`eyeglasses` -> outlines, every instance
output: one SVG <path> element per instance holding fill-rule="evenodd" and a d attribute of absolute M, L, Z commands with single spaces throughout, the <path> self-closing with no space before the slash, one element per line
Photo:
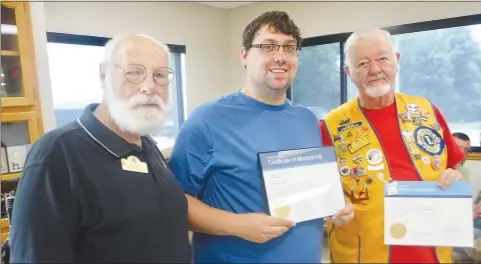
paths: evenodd
<path fill-rule="evenodd" d="M 286 55 L 296 56 L 300 53 L 300 48 L 296 45 L 288 45 L 268 44 L 254 44 L 250 47 L 262 49 L 261 50 L 264 52 L 268 54 L 272 54 L 279 51 L 279 50 L 282 46 L 282 49 Z"/>
<path fill-rule="evenodd" d="M 114 65 L 121 69 L 122 69 L 125 77 L 128 81 L 134 84 L 138 84 L 145 80 L 147 75 L 147 71 L 146 67 L 140 64 L 129 64 L 125 66 Z M 169 84 L 172 80 L 174 75 L 174 71 L 167 67 L 160 67 L 153 70 L 153 78 L 155 83 L 160 86 L 164 86 Z"/>

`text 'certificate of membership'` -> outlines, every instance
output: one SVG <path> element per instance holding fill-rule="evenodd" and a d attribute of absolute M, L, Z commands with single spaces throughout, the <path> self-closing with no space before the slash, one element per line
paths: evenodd
<path fill-rule="evenodd" d="M 284 218 L 299 222 L 331 216 L 335 214 L 346 205 L 341 183 L 341 178 L 336 160 L 335 152 L 333 147 L 320 147 L 314 148 L 271 152 L 259 154 L 266 194 L 270 212 L 272 216 Z"/>
<path fill-rule="evenodd" d="M 385 184 L 384 213 L 384 242 L 388 245 L 438 246 L 459 247 L 473 247 L 474 242 L 473 233 L 473 212 L 472 187 L 470 182 L 453 182 L 445 191 L 437 186 L 436 182 L 429 181 L 399 181 Z"/>

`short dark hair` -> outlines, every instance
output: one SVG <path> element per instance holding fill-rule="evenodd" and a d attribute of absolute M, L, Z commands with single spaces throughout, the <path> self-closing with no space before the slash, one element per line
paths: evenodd
<path fill-rule="evenodd" d="M 242 40 L 242 44 L 245 49 L 250 49 L 253 42 L 255 36 L 262 26 L 268 25 L 270 30 L 272 28 L 277 32 L 284 34 L 293 36 L 297 42 L 297 45 L 300 50 L 302 40 L 300 30 L 286 12 L 282 11 L 270 11 L 264 13 L 257 17 L 248 24 L 244 30 Z"/>
<path fill-rule="evenodd" d="M 464 141 L 470 141 L 470 140 L 469 136 L 464 133 L 460 132 L 456 132 L 452 134 L 454 137 Z"/>

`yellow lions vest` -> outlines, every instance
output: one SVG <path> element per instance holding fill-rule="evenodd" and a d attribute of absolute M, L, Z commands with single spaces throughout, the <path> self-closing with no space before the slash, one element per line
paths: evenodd
<path fill-rule="evenodd" d="M 331 111 L 324 119 L 332 142 L 335 147 L 346 201 L 353 203 L 355 214 L 354 220 L 343 226 L 337 228 L 328 222 L 329 241 L 331 262 L 336 263 L 365 263 L 370 262 L 389 263 L 390 247 L 384 244 L 384 183 L 391 180 L 390 168 L 383 150 L 383 146 L 363 112 L 356 98 Z M 424 181 L 437 181 L 440 174 L 447 167 L 447 152 L 442 135 L 443 131 L 436 119 L 433 107 L 427 99 L 407 95 L 395 92 L 395 97 L 399 130 L 403 139 L 406 151 L 410 153 L 411 161 L 416 170 Z M 451 263 L 451 247 L 436 248 L 437 257 L 440 263 Z"/>

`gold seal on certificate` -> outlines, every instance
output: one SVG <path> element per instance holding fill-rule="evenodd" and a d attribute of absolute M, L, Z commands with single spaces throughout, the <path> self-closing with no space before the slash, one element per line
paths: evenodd
<path fill-rule="evenodd" d="M 391 236 L 395 239 L 401 239 L 405 237 L 406 233 L 406 228 L 403 224 L 399 223 L 394 223 L 396 224 L 391 225 L 390 232 Z"/>
<path fill-rule="evenodd" d="M 282 218 L 288 218 L 290 214 L 291 210 L 291 207 L 289 205 L 286 205 L 278 207 L 274 210 L 276 216 Z"/>

